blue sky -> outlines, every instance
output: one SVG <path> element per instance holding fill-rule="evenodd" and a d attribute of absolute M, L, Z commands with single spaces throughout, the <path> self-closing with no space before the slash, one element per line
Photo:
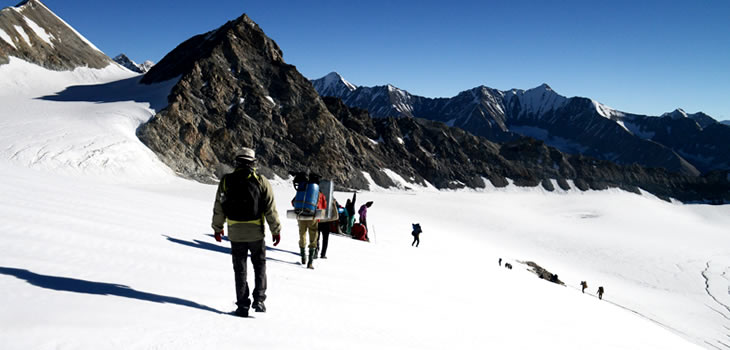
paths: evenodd
<path fill-rule="evenodd" d="M 718 119 L 730 119 L 730 1 L 449 1 L 241 1 L 225 0 L 207 1 L 155 1 L 41 0 L 111 57 L 123 51 L 138 63 L 147 59 L 158 61 L 178 44 L 192 36 L 216 28 L 246 12 L 282 48 L 285 60 L 309 78 L 317 78 L 335 70 L 354 84 L 370 86 L 389 83 L 415 94 L 432 97 L 448 97 L 475 86 L 484 85 L 498 89 L 531 88 L 547 82 L 558 93 L 568 96 L 587 96 L 622 111 L 656 115 L 681 107 L 689 112 L 703 111 Z M 15 5 L 18 1 L 0 0 L 1 7 Z"/>

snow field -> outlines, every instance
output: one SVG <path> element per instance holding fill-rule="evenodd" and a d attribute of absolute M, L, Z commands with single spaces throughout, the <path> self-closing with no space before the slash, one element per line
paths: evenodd
<path fill-rule="evenodd" d="M 371 244 L 331 235 L 327 260 L 316 260 L 314 272 L 299 266 L 297 222 L 284 218 L 294 193 L 289 181 L 272 180 L 283 228 L 281 245 L 268 251 L 268 312 L 245 320 L 222 314 L 235 308 L 232 270 L 227 242 L 217 243 L 209 236 L 215 187 L 178 179 L 134 136 L 136 128 L 161 108 L 171 85 L 140 87 L 129 72 L 113 65 L 103 70 L 82 69 L 64 73 L 50 72 L 12 58 L 11 63 L 0 67 L 0 204 L 0 343 L 3 349 L 169 349 L 202 348 L 231 349 L 243 346 L 274 349 L 434 349 L 453 348 L 680 349 L 721 347 L 727 336 L 730 298 L 727 294 L 729 208 L 663 202 L 650 195 L 639 196 L 618 191 L 546 193 L 538 189 L 505 188 L 480 191 L 435 191 L 429 187 L 412 190 L 360 192 L 356 204 L 375 201 L 369 215 Z M 518 262 L 532 260 L 566 281 L 567 288 L 539 280 Z M 423 226 L 420 248 L 411 247 L 411 222 Z M 600 284 L 606 288 L 604 302 L 592 296 Z M 515 265 L 512 271 L 496 265 L 500 257 Z M 590 293 L 580 294 L 578 282 L 587 279 Z M 336 198 L 343 204 L 352 194 L 336 193 Z"/>
<path fill-rule="evenodd" d="M 314 272 L 298 266 L 296 222 L 283 219 L 282 244 L 268 252 L 269 297 L 267 314 L 252 314 L 256 319 L 240 319 L 214 312 L 233 310 L 233 280 L 227 244 L 218 244 L 208 235 L 215 187 L 191 183 L 162 186 L 167 190 L 152 192 L 132 186 L 105 184 L 3 165 L 0 174 L 9 180 L 0 185 L 5 194 L 0 212 L 9 219 L 1 225 L 0 292 L 6 312 L 0 318 L 0 341 L 10 349 L 31 348 L 238 348 L 242 343 L 257 348 L 334 349 L 338 348 L 435 349 L 450 344 L 459 348 L 495 347 L 513 349 L 544 347 L 571 348 L 693 348 L 676 336 L 624 310 L 569 289 L 539 280 L 517 263 L 512 271 L 496 266 L 498 248 L 473 232 L 456 230 L 429 220 L 420 220 L 424 228 L 421 248 L 410 247 L 410 202 L 418 197 L 404 194 L 361 193 L 358 201 L 375 200 L 370 216 L 378 243 L 366 243 L 332 235 L 327 260 L 316 260 Z M 287 209 L 294 190 L 278 184 L 275 190 L 280 213 Z M 22 269 L 51 281 L 7 269 Z M 130 286 L 113 288 L 99 284 Z M 57 277 L 74 280 L 52 281 Z"/>

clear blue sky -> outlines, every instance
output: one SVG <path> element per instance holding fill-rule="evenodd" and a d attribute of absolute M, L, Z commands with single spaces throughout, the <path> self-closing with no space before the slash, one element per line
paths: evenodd
<path fill-rule="evenodd" d="M 139 62 L 149 59 L 157 62 L 178 44 L 192 36 L 216 28 L 246 12 L 282 48 L 285 60 L 309 78 L 317 78 L 335 70 L 354 84 L 370 86 L 390 83 L 414 94 L 432 97 L 448 97 L 475 86 L 484 85 L 499 89 L 530 88 L 546 82 L 559 94 L 593 98 L 616 109 L 655 116 L 679 107 L 689 112 L 703 111 L 718 119 L 730 119 L 730 0 L 682 1 L 545 1 L 379 1 L 276 1 L 215 0 L 211 1 L 127 0 L 123 1 L 74 0 L 41 0 L 111 57 L 122 52 Z M 0 0 L 2 7 L 14 5 L 19 1 Z"/>

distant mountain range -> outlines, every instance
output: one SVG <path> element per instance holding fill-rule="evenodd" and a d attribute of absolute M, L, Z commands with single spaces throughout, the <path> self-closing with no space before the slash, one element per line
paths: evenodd
<path fill-rule="evenodd" d="M 452 99 L 429 99 L 412 95 L 392 86 L 369 88 L 358 87 L 332 74 L 312 84 L 283 59 L 283 52 L 250 17 L 244 15 L 216 29 L 190 38 L 169 53 L 144 76 L 142 83 L 151 84 L 181 77 L 168 99 L 171 104 L 138 129 L 138 137 L 174 170 L 183 176 L 207 182 L 215 181 L 232 161 L 234 150 L 242 146 L 253 147 L 257 152 L 259 170 L 266 175 L 288 178 L 290 171 L 314 171 L 346 188 L 368 188 L 370 181 L 382 187 L 395 186 L 394 178 L 401 178 L 415 185 L 431 184 L 439 188 L 480 188 L 490 185 L 501 187 L 512 183 L 522 186 L 541 186 L 549 191 L 574 188 L 582 190 L 616 187 L 639 193 L 640 188 L 664 198 L 719 203 L 730 201 L 730 188 L 727 171 L 716 171 L 702 176 L 680 156 L 655 142 L 635 137 L 633 142 L 654 151 L 653 157 L 665 156 L 661 164 L 675 162 L 676 172 L 634 164 L 622 165 L 581 155 L 566 154 L 535 139 L 521 137 L 510 129 L 515 119 L 556 118 L 558 111 L 596 114 L 589 122 L 607 129 L 615 125 L 618 113 L 587 99 L 565 98 L 555 93 L 546 85 L 530 90 L 499 91 L 482 87 L 467 91 Z M 577 119 L 575 125 L 562 125 L 566 135 L 572 133 L 601 134 Z M 438 111 L 438 121 L 419 118 L 426 111 Z M 344 99 L 320 96 L 319 91 L 343 95 Z M 501 145 L 477 134 L 506 141 Z M 366 106 L 367 110 L 345 104 Z M 480 132 L 465 132 L 470 127 Z"/>
<path fill-rule="evenodd" d="M 692 176 L 714 170 L 728 170 L 730 166 L 730 128 L 703 113 L 688 114 L 679 109 L 658 117 L 652 117 L 618 111 L 589 98 L 577 97 L 568 98 L 558 94 L 546 84 L 527 90 L 514 89 L 503 91 L 481 86 L 462 92 L 452 98 L 428 98 L 415 95 L 391 85 L 370 87 L 356 86 L 334 72 L 311 82 L 320 95 L 341 98 L 348 106 L 366 109 L 373 117 L 417 117 L 441 122 L 499 142 L 512 140 L 520 136 L 530 136 L 568 153 L 585 155 L 628 165 L 636 163 L 649 167 L 658 167 Z"/>
<path fill-rule="evenodd" d="M 140 64 L 136 63 L 124 54 L 122 53 L 113 58 L 114 61 L 124 67 L 134 72 L 143 74 L 150 70 L 154 66 L 154 62 L 148 60 Z"/>
<path fill-rule="evenodd" d="M 138 138 L 180 176 L 204 182 L 214 182 L 231 167 L 235 151 L 243 146 L 255 148 L 261 173 L 286 179 L 291 171 L 312 171 L 334 180 L 340 188 L 368 189 L 371 183 L 390 188 L 403 180 L 416 186 L 432 185 L 438 188 L 482 188 L 486 186 L 540 186 L 548 191 L 560 189 L 598 190 L 613 187 L 639 193 L 641 188 L 666 199 L 671 197 L 688 202 L 730 203 L 730 177 L 727 170 L 704 171 L 722 163 L 727 127 L 702 114 L 689 115 L 679 110 L 661 117 L 647 117 L 618 112 L 589 99 L 562 97 L 546 85 L 528 90 L 499 91 L 482 86 L 450 98 L 432 99 L 413 95 L 392 86 L 365 88 L 350 84 L 334 73 L 312 83 L 283 59 L 283 51 L 245 14 L 214 30 L 192 37 L 179 45 L 139 79 L 143 85 L 171 81 L 176 84 L 167 97 L 168 105 L 136 130 Z M 116 64 L 37 0 L 30 0 L 0 12 L 0 65 L 9 62 L 11 56 L 54 70 L 71 70 L 77 67 L 101 68 Z M 86 99 L 97 102 L 92 89 Z M 321 97 L 319 92 L 341 97 Z"/>

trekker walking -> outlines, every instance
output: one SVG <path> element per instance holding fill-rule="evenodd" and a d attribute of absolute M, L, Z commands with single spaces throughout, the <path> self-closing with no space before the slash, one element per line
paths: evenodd
<path fill-rule="evenodd" d="M 335 230 L 337 225 L 337 221 L 333 221 L 329 222 L 320 222 L 318 226 L 319 232 L 322 241 L 319 258 L 323 259 L 327 259 L 326 255 L 328 246 L 329 234 L 332 232 L 336 232 Z M 316 260 L 316 253 L 315 258 Z"/>
<path fill-rule="evenodd" d="M 358 212 L 359 216 L 359 222 L 364 226 L 367 228 L 367 213 L 368 209 L 372 206 L 373 203 L 374 202 L 370 201 L 360 207 Z"/>
<path fill-rule="evenodd" d="M 421 227 L 419 223 L 414 223 L 416 224 L 412 224 L 413 229 L 412 234 L 414 237 L 414 241 L 412 242 L 412 246 L 415 244 L 416 247 L 418 247 L 420 243 L 420 239 L 419 237 L 422 232 L 422 231 Z"/>
<path fill-rule="evenodd" d="M 598 293 L 599 300 L 602 300 L 602 295 L 604 294 L 604 290 L 603 286 L 599 286 L 597 293 Z"/>
<path fill-rule="evenodd" d="M 224 235 L 224 222 L 227 227 L 231 248 L 236 294 L 237 309 L 233 314 L 240 317 L 247 317 L 251 303 L 249 287 L 247 281 L 247 258 L 250 251 L 254 271 L 253 307 L 256 312 L 266 312 L 265 304 L 267 284 L 266 271 L 266 252 L 264 219 L 268 224 L 275 246 L 279 244 L 281 226 L 275 204 L 272 187 L 265 177 L 256 173 L 255 164 L 256 160 L 254 149 L 244 148 L 235 154 L 235 172 L 223 176 L 218 186 L 213 210 L 212 225 L 216 241 L 221 242 Z"/>
<path fill-rule="evenodd" d="M 316 254 L 318 239 L 318 227 L 319 219 L 313 219 L 311 220 L 298 220 L 299 234 L 299 245 L 302 265 L 306 263 L 308 269 L 313 269 L 313 261 Z M 316 209 L 326 209 L 327 207 L 325 195 L 320 192 L 319 191 Z M 309 180 L 310 183 L 315 183 L 319 184 L 319 176 L 310 173 Z M 307 246 L 307 232 L 309 236 L 309 259 L 307 260 L 306 250 Z"/>
<path fill-rule="evenodd" d="M 585 281 L 581 281 L 580 286 L 581 284 L 582 292 L 583 293 L 585 293 L 585 289 L 589 288 L 588 287 L 587 282 Z"/>
<path fill-rule="evenodd" d="M 346 203 L 345 209 L 346 209 L 348 217 L 346 233 L 349 235 L 352 235 L 352 228 L 354 224 L 355 220 L 356 193 L 357 192 L 353 192 L 353 195 L 352 200 L 348 199 Z"/>

